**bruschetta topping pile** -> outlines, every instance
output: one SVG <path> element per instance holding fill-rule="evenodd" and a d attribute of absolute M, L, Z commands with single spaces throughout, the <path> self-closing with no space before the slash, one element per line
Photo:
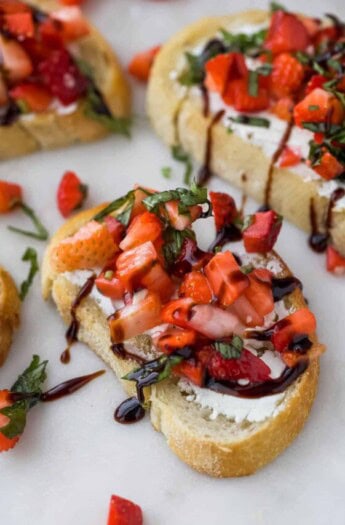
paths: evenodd
<path fill-rule="evenodd" d="M 149 330 L 155 347 L 161 355 L 157 361 L 145 364 L 146 369 L 154 365 L 156 381 L 166 377 L 171 369 L 203 387 L 208 376 L 223 381 L 247 380 L 251 383 L 269 380 L 271 371 L 251 344 L 247 345 L 249 340 L 262 341 L 259 346 L 279 354 L 286 367 L 295 368 L 301 360 L 307 364 L 316 326 L 315 318 L 308 308 L 292 311 L 286 310 L 283 319 L 276 315 L 274 303 L 295 290 L 300 284 L 293 278 L 285 293 L 275 293 L 276 288 L 281 290 L 282 279 L 278 279 L 265 265 L 255 265 L 255 258 L 260 257 L 266 261 L 275 256 L 271 252 L 281 227 L 281 219 L 274 211 L 260 212 L 244 218 L 229 195 L 211 192 L 208 199 L 207 189 L 192 185 L 190 189 L 180 188 L 170 191 L 156 192 L 139 187 L 109 205 L 73 235 L 61 241 L 52 248 L 50 262 L 56 272 L 102 268 L 94 282 L 100 294 L 119 302 L 108 320 L 112 342 L 117 346 Z M 192 224 L 196 220 L 214 215 L 218 239 L 226 237 L 226 232 L 235 228 L 242 237 L 247 258 L 253 254 L 253 264 L 243 264 L 239 256 L 228 249 L 223 249 L 221 240 L 212 250 L 204 251 L 198 247 Z M 138 381 L 140 375 L 127 378 Z"/>

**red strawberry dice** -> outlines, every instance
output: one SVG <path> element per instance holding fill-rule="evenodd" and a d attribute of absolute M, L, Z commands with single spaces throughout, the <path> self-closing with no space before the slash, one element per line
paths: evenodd
<path fill-rule="evenodd" d="M 273 247 L 279 234 L 282 224 L 282 219 L 275 211 L 271 210 L 266 212 L 257 212 L 253 217 L 253 221 L 248 228 L 245 229 L 243 233 L 243 239 L 245 248 L 248 253 L 268 253 Z"/>
<path fill-rule="evenodd" d="M 147 50 L 136 54 L 132 59 L 128 67 L 129 73 L 138 80 L 142 82 L 147 82 L 149 78 L 150 72 L 155 58 L 160 49 L 160 46 L 156 46 Z"/>
<path fill-rule="evenodd" d="M 219 231 L 227 225 L 231 225 L 237 215 L 237 211 L 235 202 L 233 198 L 229 195 L 225 193 L 211 191 L 209 194 L 213 212 L 215 222 L 216 230 Z"/>
<path fill-rule="evenodd" d="M 311 77 L 306 87 L 306 94 L 307 94 L 311 93 L 314 89 L 318 88 L 322 88 L 325 82 L 326 83 L 327 82 L 327 78 L 322 75 L 317 74 Z"/>
<path fill-rule="evenodd" d="M 1 428 L 5 427 L 9 422 L 9 418 L 3 414 L 0 414 L 0 452 L 8 451 L 14 447 L 21 436 L 17 436 L 13 438 L 9 438 L 5 436 L 5 435 L 1 433 Z M 8 390 L 0 390 L 0 409 L 11 406 L 13 403 L 11 400 L 10 393 Z"/>
<path fill-rule="evenodd" d="M 81 207 L 82 204 L 87 195 L 87 186 L 81 183 L 81 182 L 77 175 L 71 171 L 67 171 L 63 176 L 60 182 L 57 193 L 57 201 L 59 210 L 63 217 L 67 217 L 75 210 Z"/>
<path fill-rule="evenodd" d="M 325 122 L 329 115 L 331 115 L 331 122 L 334 124 L 338 124 L 342 122 L 344 115 L 344 111 L 341 102 L 332 94 L 320 88 L 317 88 L 312 91 L 298 104 L 294 107 L 294 117 L 296 125 L 302 127 L 304 122 L 312 122 L 314 123 Z"/>
<path fill-rule="evenodd" d="M 0 213 L 4 213 L 8 212 L 12 209 L 19 203 L 22 202 L 22 189 L 19 185 L 1 180 L 0 183 Z"/>
<path fill-rule="evenodd" d="M 301 63 L 289 53 L 283 53 L 274 58 L 273 67 L 271 78 L 271 93 L 277 98 L 279 98 L 291 95 L 299 89 L 302 83 L 304 76 L 304 69 Z"/>
<path fill-rule="evenodd" d="M 18 85 L 10 90 L 10 94 L 11 98 L 19 101 L 23 101 L 29 110 L 37 113 L 44 112 L 49 106 L 52 100 L 52 96 L 49 90 L 42 86 L 31 83 L 24 83 Z"/>
<path fill-rule="evenodd" d="M 334 273 L 338 275 L 342 275 L 345 274 L 345 257 L 340 254 L 333 246 L 329 245 L 327 248 L 327 252 L 326 256 L 327 260 L 327 271 L 330 272 Z"/>
<path fill-rule="evenodd" d="M 206 74 L 205 85 L 209 90 L 218 92 L 223 96 L 230 81 L 245 77 L 246 77 L 248 73 L 247 67 L 242 53 L 229 53 L 218 55 L 207 62 L 205 68 Z"/>
<path fill-rule="evenodd" d="M 209 374 L 216 379 L 225 381 L 230 380 L 248 379 L 251 382 L 260 382 L 269 379 L 271 370 L 261 359 L 254 355 L 248 350 L 244 349 L 238 359 L 227 359 L 222 356 L 220 352 L 216 351 L 211 356 L 207 366 Z"/>
<path fill-rule="evenodd" d="M 281 154 L 279 161 L 279 166 L 282 167 L 289 167 L 294 166 L 300 163 L 301 161 L 302 156 L 300 151 L 295 148 L 294 149 L 289 147 L 290 146 L 285 146 Z"/>
<path fill-rule="evenodd" d="M 325 151 L 322 156 L 318 164 L 312 167 L 323 179 L 330 180 L 340 175 L 345 171 L 345 167 L 329 152 Z"/>
<path fill-rule="evenodd" d="M 269 98 L 267 89 L 263 87 L 259 86 L 257 96 L 252 96 L 248 90 L 248 78 L 240 79 L 230 82 L 223 96 L 224 102 L 229 105 L 233 105 L 237 111 L 249 113 L 251 112 L 255 112 L 267 109 L 269 105 Z"/>
<path fill-rule="evenodd" d="M 304 24 L 293 14 L 278 10 L 272 16 L 270 27 L 264 45 L 266 49 L 270 50 L 273 54 L 277 54 L 287 52 L 303 51 L 307 48 L 311 41 L 307 30 Z"/>
<path fill-rule="evenodd" d="M 111 498 L 108 519 L 107 525 L 143 525 L 143 517 L 141 508 L 137 505 L 129 500 L 120 497 L 112 494 Z"/>

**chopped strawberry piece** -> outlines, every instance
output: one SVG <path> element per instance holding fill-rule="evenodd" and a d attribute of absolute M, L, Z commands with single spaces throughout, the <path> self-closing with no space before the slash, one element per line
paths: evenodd
<path fill-rule="evenodd" d="M 23 101 L 28 110 L 38 113 L 46 111 L 50 104 L 52 100 L 52 96 L 50 92 L 44 87 L 36 84 L 27 83 L 23 83 L 18 85 L 10 90 L 10 94 L 11 98 L 19 101 Z"/>
<path fill-rule="evenodd" d="M 179 326 L 183 328 L 189 328 L 188 324 L 191 316 L 191 311 L 192 307 L 196 304 L 194 300 L 188 297 L 170 301 L 167 305 L 163 307 L 161 316 L 163 322 L 174 325 Z"/>
<path fill-rule="evenodd" d="M 245 248 L 248 253 L 267 253 L 272 249 L 278 237 L 282 224 L 281 218 L 275 211 L 271 210 L 266 212 L 257 212 L 253 217 L 253 222 L 243 231 L 243 239 Z"/>
<path fill-rule="evenodd" d="M 313 166 L 314 171 L 316 171 L 323 179 L 330 180 L 342 174 L 345 170 L 344 166 L 329 152 L 325 151 L 322 155 L 321 160 L 320 158 L 319 164 Z"/>
<path fill-rule="evenodd" d="M 281 119 L 290 122 L 292 117 L 294 107 L 294 103 L 291 97 L 284 97 L 282 98 L 281 98 L 271 106 L 270 111 Z"/>
<path fill-rule="evenodd" d="M 318 88 L 322 88 L 325 83 L 326 83 L 328 79 L 322 75 L 318 74 L 319 75 L 314 75 L 312 76 L 307 84 L 306 89 L 306 95 L 310 94 L 314 89 Z"/>
<path fill-rule="evenodd" d="M 221 54 L 211 59 L 206 63 L 205 68 L 206 73 L 205 84 L 208 90 L 217 92 L 223 95 L 225 94 L 228 84 L 233 81 L 245 77 L 247 77 L 248 71 L 243 54 L 230 52 L 232 53 Z"/>
<path fill-rule="evenodd" d="M 67 217 L 74 211 L 81 207 L 87 195 L 88 190 L 87 186 L 83 184 L 79 178 L 75 173 L 71 171 L 67 171 L 63 176 L 59 184 L 57 192 L 57 201 L 59 210 L 63 217 Z"/>
<path fill-rule="evenodd" d="M 154 340 L 154 344 L 163 352 L 169 354 L 177 350 L 194 344 L 196 340 L 196 333 L 193 329 L 188 329 L 168 328 L 166 331 L 158 335 Z"/>
<path fill-rule="evenodd" d="M 60 33 L 62 34 L 64 42 L 68 43 L 78 39 L 87 35 L 90 33 L 90 27 L 88 23 L 83 16 L 79 7 L 74 6 L 59 9 L 51 14 L 52 19 L 57 21 L 59 24 Z"/>
<path fill-rule="evenodd" d="M 341 102 L 332 94 L 320 88 L 316 88 L 311 92 L 298 104 L 294 107 L 294 117 L 296 125 L 303 127 L 303 122 L 311 122 L 315 123 L 324 122 L 329 118 L 333 124 L 338 124 L 342 122 L 344 115 L 344 111 Z"/>
<path fill-rule="evenodd" d="M 29 6 L 22 2 L 18 0 L 0 0 L 0 9 L 1 13 L 5 14 L 13 14 L 25 12 L 29 11 Z"/>
<path fill-rule="evenodd" d="M 143 525 L 143 517 L 141 508 L 137 505 L 129 500 L 120 497 L 112 494 L 111 498 L 107 525 Z"/>
<path fill-rule="evenodd" d="M 163 229 L 163 226 L 159 218 L 153 213 L 147 211 L 134 217 L 129 226 L 126 235 L 120 244 L 120 248 L 125 251 L 133 248 L 148 241 L 154 242 L 162 233 Z"/>
<path fill-rule="evenodd" d="M 302 51 L 306 49 L 311 41 L 307 30 L 303 23 L 296 15 L 279 10 L 273 13 L 268 33 L 264 45 L 264 47 L 274 54 L 289 52 Z"/>
<path fill-rule="evenodd" d="M 165 204 L 165 208 L 167 212 L 170 224 L 177 230 L 182 231 L 189 227 L 201 214 L 202 210 L 201 206 L 196 205 L 190 206 L 188 212 L 183 214 L 179 212 L 179 202 L 175 200 L 174 201 L 170 201 Z"/>
<path fill-rule="evenodd" d="M 280 156 L 279 161 L 279 166 L 283 168 L 283 167 L 287 167 L 294 166 L 300 163 L 301 161 L 302 156 L 300 150 L 297 150 L 297 148 L 292 148 L 288 146 L 285 146 Z"/>
<path fill-rule="evenodd" d="M 242 294 L 249 284 L 249 279 L 245 274 L 241 272 L 240 268 L 235 258 L 229 250 L 225 252 L 217 253 L 205 267 L 205 274 L 215 295 L 223 306 L 229 306 Z"/>
<path fill-rule="evenodd" d="M 265 381 L 269 379 L 271 370 L 261 359 L 253 354 L 248 350 L 244 349 L 238 359 L 227 359 L 222 356 L 220 352 L 216 351 L 213 352 L 207 366 L 209 374 L 215 379 L 224 381 L 246 379 L 253 383 Z"/>
<path fill-rule="evenodd" d="M 271 274 L 264 269 L 254 269 L 248 276 L 250 282 L 249 287 L 245 290 L 244 295 L 248 299 L 259 315 L 265 316 L 273 311 L 274 307 L 274 302 L 271 284 Z M 267 274 L 263 274 L 264 271 Z"/>
<path fill-rule="evenodd" d="M 77 6 L 81 5 L 84 1 L 85 0 L 59 0 L 59 1 L 62 5 L 71 6 Z"/>
<path fill-rule="evenodd" d="M 109 215 L 110 216 L 105 217 L 104 221 L 106 225 L 114 240 L 115 244 L 119 245 L 124 236 L 125 232 L 125 227 L 119 220 L 114 217 Z"/>
<path fill-rule="evenodd" d="M 252 96 L 249 92 L 248 87 L 248 79 L 240 79 L 230 82 L 223 96 L 224 102 L 229 105 L 233 105 L 236 110 L 240 112 L 255 112 L 267 109 L 269 105 L 269 98 L 267 89 L 259 85 L 258 89 L 258 93 L 256 96 Z"/>
<path fill-rule="evenodd" d="M 128 69 L 129 73 L 138 80 L 143 82 L 147 82 L 149 78 L 150 72 L 155 58 L 160 49 L 161 46 L 155 46 L 143 52 L 137 53 L 132 59 L 129 64 Z"/>
<path fill-rule="evenodd" d="M 200 362 L 198 363 L 187 361 L 182 361 L 182 362 L 174 366 L 173 371 L 176 375 L 184 377 L 191 381 L 194 384 L 202 388 L 204 382 L 205 370 L 203 366 Z"/>
<path fill-rule="evenodd" d="M 55 271 L 60 272 L 71 271 L 79 269 L 92 269 L 98 266 L 102 266 L 113 257 L 118 249 L 106 225 L 98 223 L 95 221 L 91 221 L 81 227 L 79 231 L 70 237 L 64 239 L 54 246 L 51 252 L 51 263 Z"/>
<path fill-rule="evenodd" d="M 150 291 L 141 301 L 132 303 L 119 310 L 109 319 L 109 323 L 111 338 L 114 343 L 119 343 L 141 334 L 147 330 L 153 328 L 161 323 L 160 312 L 161 314 L 161 303 L 158 295 Z"/>
<path fill-rule="evenodd" d="M 9 422 L 9 418 L 1 413 L 0 416 L 0 452 L 8 451 L 14 447 L 21 436 L 17 436 L 13 438 L 9 438 L 5 436 L 5 435 L 1 433 L 1 428 L 5 427 Z M 11 406 L 13 404 L 10 397 L 10 392 L 7 390 L 0 390 L 0 409 Z"/>
<path fill-rule="evenodd" d="M 324 133 L 318 132 L 319 133 L 314 133 L 314 142 L 318 143 L 316 144 L 321 144 L 323 143 L 325 139 L 325 135 Z"/>
<path fill-rule="evenodd" d="M 0 52 L 2 68 L 6 71 L 6 78 L 11 82 L 20 82 L 29 76 L 33 70 L 31 59 L 22 46 L 16 40 L 9 40 L 0 34 Z"/>
<path fill-rule="evenodd" d="M 83 96 L 86 92 L 88 82 L 86 78 L 79 70 L 69 54 L 66 50 L 55 50 L 51 53 L 49 58 L 41 62 L 39 66 L 39 70 L 42 76 L 45 85 L 49 88 L 53 95 L 59 99 L 63 105 L 68 105 L 76 101 Z"/>
<path fill-rule="evenodd" d="M 25 12 L 6 14 L 3 17 L 3 29 L 4 29 L 13 35 L 17 37 L 34 37 L 34 27 L 32 15 L 31 11 L 23 11 Z"/>
<path fill-rule="evenodd" d="M 18 204 L 22 202 L 22 188 L 18 184 L 6 182 L 7 181 L 0 180 L 0 213 L 6 213 L 10 211 Z"/>
<path fill-rule="evenodd" d="M 147 211 L 147 209 L 143 203 L 143 200 L 151 194 L 155 193 L 155 190 L 150 189 L 145 187 L 135 185 L 138 186 L 134 188 L 134 198 L 135 198 L 131 216 L 131 219 L 139 214 Z"/>
<path fill-rule="evenodd" d="M 302 22 L 306 29 L 310 38 L 313 39 L 319 31 L 321 23 L 319 19 L 312 18 L 304 16 L 300 17 L 299 18 L 301 22 Z"/>
<path fill-rule="evenodd" d="M 300 334 L 305 334 L 310 335 L 316 331 L 316 322 L 314 314 L 307 308 L 303 308 L 291 314 L 275 324 L 272 330 L 272 335 L 271 340 L 276 350 L 280 352 L 283 352 L 288 349 L 289 344 L 295 335 Z"/>
<path fill-rule="evenodd" d="M 317 33 L 314 38 L 314 45 L 317 47 L 323 44 L 336 41 L 338 37 L 338 28 L 334 26 L 331 26 L 320 29 Z"/>
<path fill-rule="evenodd" d="M 235 202 L 233 198 L 229 195 L 225 193 L 215 192 L 210 191 L 209 196 L 211 203 L 217 232 L 221 230 L 226 226 L 232 224 L 238 214 Z"/>
<path fill-rule="evenodd" d="M 116 262 L 116 276 L 124 282 L 129 284 L 146 274 L 153 266 L 157 261 L 158 257 L 157 252 L 152 242 L 147 242 L 120 254 Z"/>
<path fill-rule="evenodd" d="M 189 297 L 193 299 L 196 303 L 202 304 L 206 304 L 212 302 L 212 292 L 208 281 L 204 274 L 199 271 L 192 271 L 186 275 L 180 287 L 179 291 L 179 295 L 183 297 Z"/>
<path fill-rule="evenodd" d="M 330 272 L 334 273 L 338 275 L 343 275 L 345 272 L 345 257 L 340 254 L 333 246 L 329 245 L 328 244 L 326 257 L 327 259 L 327 271 Z"/>
<path fill-rule="evenodd" d="M 102 271 L 100 275 L 96 278 L 95 283 L 97 288 L 101 294 L 114 300 L 119 300 L 123 299 L 125 291 L 124 287 L 122 283 L 119 279 L 114 276 L 114 272 L 110 270 L 105 270 L 107 271 Z"/>
<path fill-rule="evenodd" d="M 244 325 L 252 327 L 261 326 L 264 324 L 264 317 L 257 312 L 256 308 L 252 304 L 247 298 L 245 294 L 244 294 L 239 297 L 236 300 L 231 306 L 230 309 L 241 321 Z"/>
<path fill-rule="evenodd" d="M 60 28 L 58 22 L 50 18 L 47 18 L 40 23 L 38 29 L 39 38 L 37 40 L 35 48 L 32 44 L 30 48 L 31 52 L 30 55 L 34 54 L 39 60 L 48 59 L 52 50 L 54 49 L 58 50 L 63 49 L 64 45 L 63 36 Z"/>
<path fill-rule="evenodd" d="M 139 284 L 151 291 L 157 293 L 160 297 L 163 303 L 170 299 L 175 289 L 175 285 L 169 276 L 163 268 L 159 262 L 156 262 L 147 273 L 144 274 L 139 280 Z"/>
<path fill-rule="evenodd" d="M 282 97 L 293 95 L 301 86 L 304 76 L 304 69 L 301 63 L 289 53 L 282 53 L 274 58 L 273 63 L 273 68 L 271 76 L 271 81 L 270 88 L 272 95 L 278 99 Z"/>

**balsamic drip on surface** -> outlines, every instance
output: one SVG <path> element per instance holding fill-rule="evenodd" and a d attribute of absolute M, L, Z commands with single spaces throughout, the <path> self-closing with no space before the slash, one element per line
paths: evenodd
<path fill-rule="evenodd" d="M 187 273 L 191 271 L 195 265 L 202 266 L 206 265 L 213 256 L 212 253 L 205 252 L 199 248 L 194 240 L 190 239 L 185 239 L 179 256 L 173 265 L 169 269 L 171 273 L 177 277 L 183 277 Z"/>
<path fill-rule="evenodd" d="M 139 401 L 136 397 L 130 397 L 121 403 L 116 409 L 114 413 L 114 418 L 118 423 L 125 424 L 129 424 L 134 423 L 144 418 L 145 414 L 145 410 L 142 406 Z"/>
<path fill-rule="evenodd" d="M 330 232 L 331 227 L 332 229 L 333 214 L 333 210 L 335 206 L 337 201 L 341 199 L 345 194 L 345 190 L 342 188 L 336 188 L 332 193 L 329 202 L 326 219 L 325 226 L 325 232 L 320 232 L 318 228 L 316 213 L 315 208 L 314 199 L 312 198 L 310 202 L 310 214 L 311 234 L 308 241 L 310 246 L 315 252 L 319 253 L 323 253 L 327 248 Z"/>
<path fill-rule="evenodd" d="M 211 244 L 208 249 L 209 252 L 213 252 L 216 247 L 221 247 L 228 242 L 234 242 L 238 241 L 242 239 L 242 232 L 235 224 L 231 224 L 226 226 L 217 232 L 216 231 L 216 236 L 214 240 Z"/>
<path fill-rule="evenodd" d="M 67 347 L 62 353 L 60 357 L 60 361 L 65 364 L 69 363 L 70 359 L 70 349 L 73 344 L 78 341 L 79 321 L 76 316 L 77 309 L 81 303 L 91 292 L 96 278 L 95 273 L 89 277 L 80 290 L 77 296 L 73 302 L 71 308 L 71 321 L 68 327 L 65 335 L 67 343 Z"/>
<path fill-rule="evenodd" d="M 293 338 L 288 347 L 289 349 L 290 350 L 300 354 L 305 354 L 312 347 L 312 343 L 307 334 L 298 334 L 293 337 Z"/>
<path fill-rule="evenodd" d="M 203 115 L 206 119 L 209 115 L 209 93 L 206 87 L 205 87 L 203 83 L 200 87 L 202 96 L 203 106 Z"/>
<path fill-rule="evenodd" d="M 298 288 L 303 289 L 302 284 L 300 280 L 292 276 L 282 278 L 272 278 L 272 290 L 274 301 L 276 302 L 282 299 L 287 295 L 291 294 L 294 290 Z"/>
<path fill-rule="evenodd" d="M 145 359 L 131 352 L 127 351 L 122 343 L 114 343 L 111 345 L 111 349 L 114 354 L 122 359 L 131 359 L 141 364 L 145 364 Z"/>
<path fill-rule="evenodd" d="M 200 169 L 198 174 L 197 181 L 198 185 L 204 185 L 211 178 L 212 174 L 211 168 L 212 152 L 212 146 L 213 142 L 212 137 L 212 132 L 213 128 L 220 120 L 223 116 L 225 112 L 224 110 L 219 110 L 213 117 L 208 126 L 207 131 L 205 153 L 204 164 Z"/>

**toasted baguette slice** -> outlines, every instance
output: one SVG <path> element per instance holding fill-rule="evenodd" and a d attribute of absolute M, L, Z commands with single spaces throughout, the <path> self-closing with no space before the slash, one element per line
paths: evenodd
<path fill-rule="evenodd" d="M 314 359 L 305 373 L 293 384 L 286 391 L 282 407 L 278 414 L 260 423 L 251 423 L 247 421 L 236 423 L 220 415 L 214 421 L 209 418 L 210 412 L 187 400 L 177 384 L 177 380 L 172 379 L 154 386 L 146 392 L 146 398 L 150 401 L 152 425 L 164 434 L 170 447 L 182 460 L 195 469 L 216 477 L 227 477 L 248 475 L 271 461 L 289 445 L 301 430 L 310 411 L 317 388 L 319 369 L 318 359 Z M 133 360 L 120 358 L 111 351 L 111 339 L 106 316 L 93 298 L 87 297 L 78 308 L 77 316 L 80 321 L 79 340 L 87 344 L 115 373 L 119 379 L 138 365 Z M 80 289 L 63 275 L 52 272 L 50 261 L 51 250 L 58 242 L 74 233 L 105 206 L 102 206 L 80 213 L 65 223 L 53 237 L 44 257 L 43 265 L 42 286 L 44 298 L 52 296 L 63 319 L 68 324 L 71 319 L 71 305 Z M 153 349 L 149 335 L 140 335 L 127 343 L 142 356 L 152 359 Z M 297 308 L 305 306 L 302 293 L 298 288 L 287 299 Z M 278 259 L 282 270 L 279 277 L 290 275 L 290 271 L 277 255 L 272 252 L 269 257 Z M 133 383 L 126 381 L 121 381 L 129 396 L 134 394 Z M 319 346 L 316 336 L 313 336 L 313 349 L 316 353 Z"/>
<path fill-rule="evenodd" d="M 19 326 L 19 316 L 21 303 L 16 286 L 10 274 L 0 267 L 0 367 L 4 364 L 10 349 L 14 330 Z"/>
<path fill-rule="evenodd" d="M 74 143 L 94 141 L 103 137 L 109 132 L 105 126 L 85 114 L 85 102 L 82 98 L 78 103 L 76 110 L 68 114 L 60 114 L 52 109 L 42 113 L 32 114 L 28 117 L 20 118 L 9 126 L 0 126 L 0 160 L 6 159 L 31 153 L 38 150 L 52 149 L 69 146 Z M 76 42 L 79 58 L 85 61 L 89 66 L 96 86 L 100 91 L 108 108 L 114 117 L 128 117 L 130 113 L 130 94 L 129 87 L 117 58 L 110 46 L 96 29 L 90 25 L 90 33 Z M 31 0 L 26 3 L 49 13 L 62 7 L 53 0 Z"/>
<path fill-rule="evenodd" d="M 178 83 L 175 74 L 183 68 L 185 52 L 190 51 L 214 37 L 221 28 L 240 31 L 241 27 L 248 24 L 261 25 L 269 22 L 269 13 L 259 10 L 253 10 L 229 16 L 205 18 L 185 28 L 166 43 L 157 55 L 150 77 L 147 98 L 147 110 L 154 129 L 167 145 L 179 144 L 200 163 L 204 162 L 206 144 L 207 130 L 212 119 L 212 114 L 207 119 L 203 115 L 202 98 Z M 212 127 L 212 145 L 211 168 L 214 173 L 227 180 L 263 204 L 271 159 L 266 156 L 260 147 L 243 140 L 234 133 L 230 134 L 222 123 L 218 123 Z M 311 202 L 313 198 L 317 224 L 322 232 L 324 228 L 330 199 L 319 194 L 321 180 L 311 180 L 307 182 L 291 169 L 275 167 L 269 205 L 286 218 L 307 232 L 311 232 L 310 210 Z M 339 252 L 345 255 L 345 209 L 334 209 L 331 234 L 333 244 Z"/>

